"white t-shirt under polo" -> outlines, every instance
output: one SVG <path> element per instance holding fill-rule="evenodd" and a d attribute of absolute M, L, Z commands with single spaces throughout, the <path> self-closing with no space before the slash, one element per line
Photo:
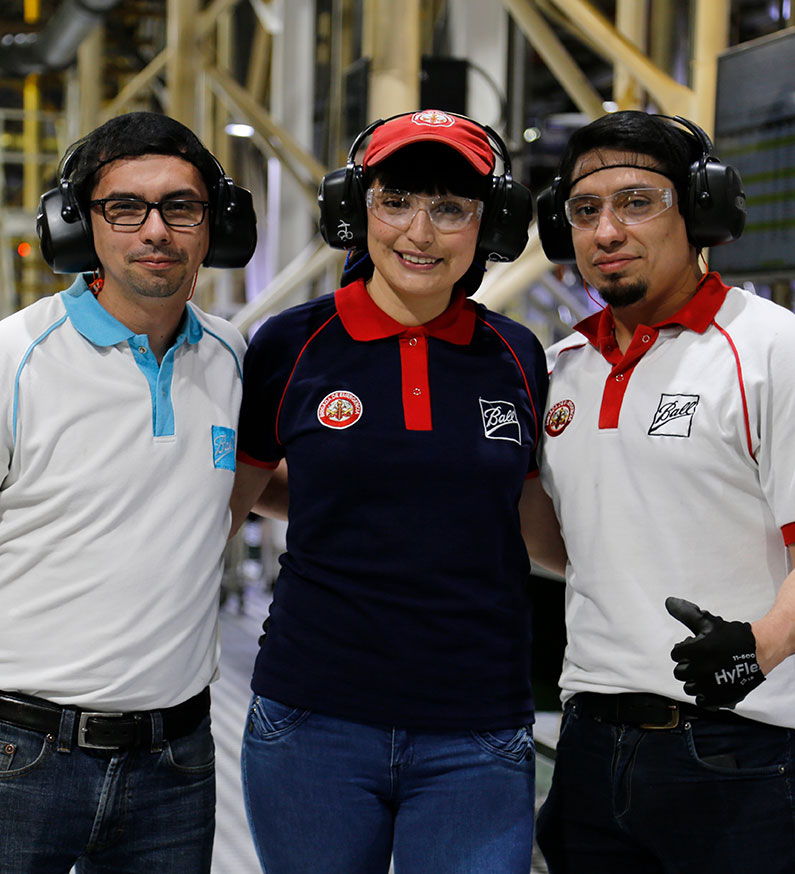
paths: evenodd
<path fill-rule="evenodd" d="M 581 335 L 556 344 L 541 455 L 541 480 L 554 501 L 569 555 L 566 602 L 568 642 L 561 681 L 564 700 L 578 692 L 650 692 L 692 702 L 673 675 L 672 646 L 691 632 L 666 612 L 664 602 L 669 595 L 685 598 L 724 618 L 753 621 L 768 611 L 789 568 L 786 544 L 795 542 L 795 314 L 738 288 L 727 289 L 716 274 L 708 274 L 694 298 L 674 316 L 658 326 L 639 326 L 624 356 L 614 345 L 612 316 L 608 308 L 577 325 Z M 738 713 L 769 723 L 795 727 L 795 658 L 789 657 L 736 708 Z"/>
<path fill-rule="evenodd" d="M 158 367 L 145 335 L 136 335 L 110 315 L 79 279 L 67 291 L 45 298 L 0 322 L 0 600 L 0 689 L 40 696 L 61 704 L 100 710 L 132 710 L 165 707 L 184 701 L 204 688 L 216 674 L 219 648 L 217 620 L 221 558 L 230 523 L 228 504 L 234 473 L 235 440 L 241 392 L 242 337 L 230 324 L 189 304 L 179 336 Z"/>

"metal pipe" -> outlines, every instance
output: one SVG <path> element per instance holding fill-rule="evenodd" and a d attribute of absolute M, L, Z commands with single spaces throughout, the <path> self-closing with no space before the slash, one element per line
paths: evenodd
<path fill-rule="evenodd" d="M 80 43 L 114 6 L 119 4 L 122 0 L 65 0 L 39 33 L 28 35 L 28 40 L 22 44 L 0 45 L 0 74 L 7 76 L 26 76 L 30 74 L 62 70 L 74 62 Z"/>

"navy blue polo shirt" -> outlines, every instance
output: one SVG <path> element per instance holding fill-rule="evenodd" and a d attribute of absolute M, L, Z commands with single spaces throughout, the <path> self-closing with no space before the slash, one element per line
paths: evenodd
<path fill-rule="evenodd" d="M 535 452 L 548 381 L 541 345 L 528 329 L 467 299 L 459 289 L 445 312 L 424 326 L 405 327 L 376 307 L 361 281 L 269 318 L 252 339 L 244 363 L 244 392 L 239 433 L 239 458 L 253 465 L 274 466 L 286 456 L 289 472 L 289 525 L 266 636 L 255 665 L 252 687 L 256 694 L 350 720 L 427 729 L 497 729 L 531 723 L 529 564 L 520 531 L 518 502 L 525 479 L 537 474 Z"/>

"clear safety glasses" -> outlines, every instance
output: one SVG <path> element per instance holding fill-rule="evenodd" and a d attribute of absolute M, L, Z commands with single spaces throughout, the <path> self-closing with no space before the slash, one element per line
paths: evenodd
<path fill-rule="evenodd" d="M 371 186 L 366 192 L 366 205 L 375 217 L 394 228 L 407 231 L 418 211 L 422 209 L 426 211 L 434 227 L 441 233 L 451 233 L 462 230 L 475 217 L 480 220 L 484 206 L 483 201 L 449 194 L 427 196 L 399 190 Z"/>
<path fill-rule="evenodd" d="M 564 209 L 566 217 L 572 227 L 583 230 L 594 230 L 598 225 L 605 205 L 621 223 L 627 225 L 635 225 L 651 220 L 671 207 L 674 201 L 672 188 L 633 188 L 619 191 L 607 197 L 592 195 L 580 195 L 572 197 L 565 201 Z"/>
<path fill-rule="evenodd" d="M 171 227 L 194 227 L 202 224 L 209 203 L 204 201 L 190 200 L 166 200 L 159 202 L 150 202 L 135 199 L 120 198 L 116 199 L 98 199 L 90 202 L 91 207 L 100 207 L 105 221 L 113 225 L 129 227 L 138 227 L 145 223 L 152 209 L 157 209 L 164 223 Z"/>

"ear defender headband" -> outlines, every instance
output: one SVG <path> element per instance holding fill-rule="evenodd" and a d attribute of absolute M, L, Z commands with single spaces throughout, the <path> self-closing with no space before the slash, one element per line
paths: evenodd
<path fill-rule="evenodd" d="M 722 163 L 715 155 L 712 141 L 698 125 L 680 116 L 658 115 L 654 117 L 678 123 L 688 131 L 698 146 L 700 154 L 689 166 L 686 189 L 686 202 L 681 207 L 690 243 L 698 249 L 732 242 L 741 236 L 746 221 L 746 203 L 740 175 L 734 167 Z M 550 187 L 539 194 L 536 205 L 539 235 L 545 255 L 554 263 L 574 263 L 575 256 L 570 227 L 564 212 L 565 192 L 568 188 L 565 180 L 557 176 Z"/>
<path fill-rule="evenodd" d="M 530 191 L 512 178 L 510 157 L 505 143 L 493 129 L 466 117 L 452 112 L 436 112 L 436 117 L 460 118 L 476 126 L 486 134 L 493 153 L 502 160 L 503 172 L 498 176 L 491 173 L 491 185 L 481 221 L 475 257 L 475 262 L 496 261 L 513 261 L 522 253 L 528 241 L 528 228 L 532 218 L 532 199 Z M 356 164 L 355 157 L 362 143 L 380 126 L 404 116 L 419 117 L 421 113 L 404 113 L 375 121 L 357 135 L 350 148 L 345 167 L 327 174 L 321 182 L 318 194 L 320 213 L 319 228 L 323 238 L 332 248 L 367 250 L 367 209 L 363 166 Z M 429 137 L 428 141 L 446 143 L 442 137 Z M 425 142 L 420 137 L 414 142 Z"/>
<path fill-rule="evenodd" d="M 69 154 L 62 167 L 60 184 L 42 195 L 37 212 L 36 227 L 43 257 L 55 273 L 80 273 L 91 272 L 100 266 L 94 247 L 90 217 L 83 212 L 70 177 L 81 146 Z M 250 260 L 257 243 L 256 217 L 250 192 L 234 184 L 213 155 L 208 152 L 218 172 L 218 178 L 207 195 L 210 203 L 209 220 L 210 224 L 209 249 L 202 264 L 207 267 L 232 268 L 243 267 Z"/>

